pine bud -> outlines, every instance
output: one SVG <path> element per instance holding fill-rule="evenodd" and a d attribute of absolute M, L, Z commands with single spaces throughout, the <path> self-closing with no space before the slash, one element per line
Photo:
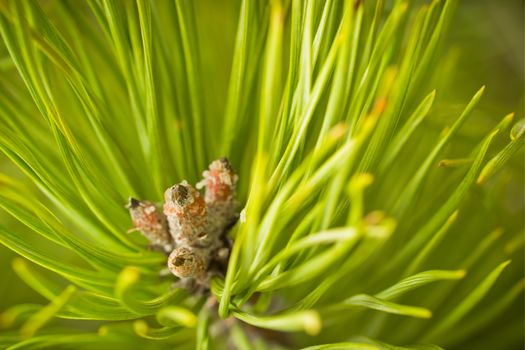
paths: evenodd
<path fill-rule="evenodd" d="M 170 232 L 177 246 L 208 246 L 212 243 L 213 239 L 207 232 L 207 213 L 206 204 L 199 192 L 185 181 L 180 183 L 165 190 L 165 196 L 164 213 L 168 220 Z"/>
<path fill-rule="evenodd" d="M 168 252 L 173 248 L 172 239 L 168 232 L 168 227 L 166 218 L 157 208 L 155 204 L 149 201 L 141 200 L 130 198 L 127 206 L 126 206 L 129 211 L 134 226 L 134 230 L 138 230 L 149 240 L 152 245 L 161 247 Z"/>
<path fill-rule="evenodd" d="M 209 218 L 210 230 L 214 235 L 219 236 L 237 219 L 237 215 L 235 211 L 236 204 L 235 197 L 238 178 L 231 164 L 227 158 L 223 157 L 214 161 L 209 165 L 209 169 L 203 172 L 204 179 L 197 185 L 199 188 L 206 187 L 205 198 L 209 214 Z"/>
<path fill-rule="evenodd" d="M 206 272 L 209 262 L 209 254 L 206 250 L 193 247 L 181 246 L 183 247 L 177 247 L 170 255 L 168 259 L 168 267 L 174 275 L 180 278 L 193 278 L 202 283 L 205 282 L 207 276 Z"/>

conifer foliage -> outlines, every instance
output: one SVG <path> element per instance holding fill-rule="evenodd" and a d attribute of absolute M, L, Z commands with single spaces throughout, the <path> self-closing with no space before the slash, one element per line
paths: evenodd
<path fill-rule="evenodd" d="M 437 349 L 441 348 L 514 349 L 522 340 L 522 314 L 512 311 L 523 296 L 523 230 L 506 207 L 509 180 L 517 174 L 509 163 L 521 161 L 525 123 L 513 114 L 492 117 L 493 124 L 476 124 L 475 116 L 486 87 L 457 98 L 465 101 L 460 108 L 449 101 L 454 64 L 447 59 L 443 44 L 458 1 L 348 0 L 239 0 L 231 59 L 226 65 L 205 38 L 222 32 L 203 23 L 204 0 L 85 0 L 0 0 L 0 149 L 7 159 L 0 175 L 0 243 L 18 255 L 11 265 L 17 276 L 49 302 L 13 305 L 0 312 L 0 347 L 12 349 Z"/>

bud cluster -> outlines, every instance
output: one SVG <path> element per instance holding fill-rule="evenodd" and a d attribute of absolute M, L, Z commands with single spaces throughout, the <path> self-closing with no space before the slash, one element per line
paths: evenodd
<path fill-rule="evenodd" d="M 128 206 L 135 230 L 139 230 L 150 242 L 152 246 L 159 247 L 169 254 L 168 261 L 168 268 L 176 276 L 184 280 L 192 280 L 203 286 L 207 286 L 211 275 L 224 271 L 229 256 L 230 244 L 226 236 L 227 231 L 237 220 L 235 193 L 238 178 L 227 158 L 223 158 L 211 162 L 208 170 L 203 172 L 204 179 L 196 185 L 198 190 L 185 180 L 167 189 L 164 194 L 163 213 L 152 202 L 130 199 Z M 204 189 L 203 197 L 198 189 Z"/>

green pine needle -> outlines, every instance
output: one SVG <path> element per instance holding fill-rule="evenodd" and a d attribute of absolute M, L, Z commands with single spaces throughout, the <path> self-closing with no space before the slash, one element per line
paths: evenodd
<path fill-rule="evenodd" d="M 0 302 L 0 347 L 11 349 L 53 348 L 90 349 L 298 349 L 440 349 L 440 345 L 463 350 L 479 343 L 489 349 L 513 349 L 524 341 L 520 327 L 502 329 L 503 323 L 523 325 L 523 281 L 523 183 L 524 120 L 510 113 L 498 122 L 502 108 L 487 109 L 483 100 L 499 87 L 459 88 L 452 81 L 457 68 L 446 49 L 455 11 L 465 6 L 458 1 L 244 0 L 221 6 L 212 1 L 87 0 L 20 1 L 0 0 L 0 152 L 0 243 L 18 255 L 11 263 L 15 275 L 37 293 L 30 302 Z M 228 234 L 233 243 L 225 276 L 214 276 L 209 291 L 199 293 L 184 289 L 167 269 L 165 254 L 148 249 L 148 242 L 137 233 L 126 233 L 132 224 L 124 205 L 130 196 L 160 202 L 166 188 L 185 179 L 194 184 L 212 160 L 227 155 L 239 177 L 238 192 L 240 219 Z M 0 282 L 27 294 L 9 271 L 1 273 Z"/>

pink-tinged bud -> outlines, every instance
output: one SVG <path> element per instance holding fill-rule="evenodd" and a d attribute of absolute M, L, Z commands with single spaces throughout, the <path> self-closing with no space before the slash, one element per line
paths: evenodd
<path fill-rule="evenodd" d="M 172 249 L 173 242 L 171 236 L 169 235 L 166 217 L 158 210 L 155 204 L 149 201 L 141 200 L 130 198 L 127 206 L 126 206 L 129 211 L 135 229 L 140 231 L 150 242 L 152 245 L 159 246 L 168 251 Z"/>
<path fill-rule="evenodd" d="M 233 200 L 235 196 L 235 193 L 238 177 L 235 173 L 228 159 L 223 157 L 214 161 L 209 165 L 209 169 L 203 173 L 204 179 L 199 185 L 206 188 L 205 198 L 207 203 L 224 202 L 229 202 Z"/>
<path fill-rule="evenodd" d="M 237 220 L 237 214 L 235 210 L 237 204 L 235 199 L 238 177 L 232 167 L 228 159 L 223 157 L 211 163 L 208 170 L 203 172 L 204 179 L 197 185 L 205 188 L 205 199 L 208 210 L 209 225 L 210 229 L 208 230 L 214 237 L 219 237 Z"/>
<path fill-rule="evenodd" d="M 164 213 L 168 220 L 170 232 L 174 239 L 177 245 L 204 246 L 211 244 L 211 238 L 207 232 L 207 214 L 206 203 L 200 194 L 195 188 L 184 181 L 167 189 L 165 193 Z"/>

